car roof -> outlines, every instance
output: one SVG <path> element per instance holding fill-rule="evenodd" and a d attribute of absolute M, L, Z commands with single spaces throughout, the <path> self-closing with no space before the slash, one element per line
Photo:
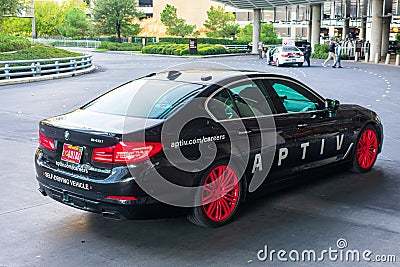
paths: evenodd
<path fill-rule="evenodd" d="M 153 73 L 145 77 L 150 80 L 153 79 L 160 80 L 190 83 L 205 85 L 213 84 L 224 79 L 229 78 L 259 74 L 269 74 L 255 71 L 243 70 L 221 69 L 197 69 L 195 70 L 173 70 L 157 73 Z"/>

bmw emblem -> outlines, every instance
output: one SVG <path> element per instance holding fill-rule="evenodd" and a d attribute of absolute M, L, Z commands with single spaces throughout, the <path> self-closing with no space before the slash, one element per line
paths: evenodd
<path fill-rule="evenodd" d="M 68 142 L 70 135 L 69 131 L 65 131 L 64 136 L 66 141 L 67 140 Z"/>

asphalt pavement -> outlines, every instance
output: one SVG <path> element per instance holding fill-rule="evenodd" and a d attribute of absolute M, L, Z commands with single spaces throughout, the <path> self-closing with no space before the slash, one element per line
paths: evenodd
<path fill-rule="evenodd" d="M 400 67 L 342 61 L 344 68 L 336 69 L 321 66 L 321 60 L 312 60 L 312 67 L 271 67 L 255 56 L 227 57 L 203 59 L 191 58 L 169 58 L 116 53 L 93 52 L 97 71 L 82 76 L 41 82 L 0 87 L 0 266 L 276 266 L 399 266 L 400 256 L 400 74 Z M 217 229 L 201 228 L 191 224 L 184 218 L 137 221 L 114 221 L 98 215 L 74 209 L 56 202 L 38 193 L 34 170 L 33 157 L 37 144 L 38 123 L 41 119 L 70 111 L 118 85 L 129 80 L 154 72 L 171 69 L 180 64 L 189 67 L 210 67 L 225 66 L 230 68 L 256 70 L 289 75 L 302 81 L 324 96 L 338 99 L 343 103 L 355 103 L 366 106 L 378 112 L 384 124 L 385 138 L 383 149 L 372 172 L 364 174 L 356 174 L 341 170 L 331 170 L 315 174 L 314 179 L 310 182 L 252 200 L 244 206 L 239 216 L 233 223 Z M 346 255 L 355 252 L 361 256 L 360 262 L 354 261 L 346 262 Z M 301 260 L 302 254 L 309 255 L 311 250 L 316 252 L 316 261 Z M 397 263 L 379 262 L 392 260 L 396 257 Z"/>

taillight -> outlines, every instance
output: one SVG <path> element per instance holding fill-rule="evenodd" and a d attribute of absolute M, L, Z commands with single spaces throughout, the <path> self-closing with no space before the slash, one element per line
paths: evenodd
<path fill-rule="evenodd" d="M 288 54 L 283 54 L 280 56 L 284 57 L 288 57 Z"/>
<path fill-rule="evenodd" d="M 133 196 L 107 196 L 106 198 L 108 199 L 122 201 L 134 201 L 138 199 Z"/>
<path fill-rule="evenodd" d="M 300 54 L 301 57 L 305 55 L 304 54 Z"/>
<path fill-rule="evenodd" d="M 54 139 L 49 138 L 42 134 L 39 129 L 39 145 L 49 150 L 54 151 L 55 151 L 55 144 Z"/>
<path fill-rule="evenodd" d="M 92 159 L 93 161 L 106 163 L 127 164 L 140 162 L 148 159 L 158 153 L 162 150 L 162 143 L 142 142 L 120 142 L 114 146 L 110 147 L 95 148 L 93 152 Z"/>

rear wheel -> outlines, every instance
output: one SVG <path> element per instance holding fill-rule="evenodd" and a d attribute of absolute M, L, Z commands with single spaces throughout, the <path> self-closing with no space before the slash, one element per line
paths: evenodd
<path fill-rule="evenodd" d="M 279 67 L 281 66 L 279 62 L 279 59 L 277 59 L 276 62 L 276 66 Z"/>
<path fill-rule="evenodd" d="M 298 66 L 301 67 L 303 66 L 303 63 L 298 63 Z"/>
<path fill-rule="evenodd" d="M 240 203 L 242 200 L 242 181 L 240 181 L 236 170 L 232 167 L 228 166 L 223 163 L 216 164 L 204 172 L 200 179 L 200 184 L 202 187 L 196 197 L 200 202 L 202 206 L 194 207 L 188 215 L 188 219 L 193 223 L 205 227 L 218 227 L 226 224 L 230 222 L 236 214 Z"/>
<path fill-rule="evenodd" d="M 355 152 L 353 158 L 352 167 L 352 171 L 359 172 L 369 172 L 375 163 L 378 153 L 379 145 L 378 136 L 376 131 L 373 126 L 369 125 L 363 129 L 360 134 L 356 144 Z"/>

